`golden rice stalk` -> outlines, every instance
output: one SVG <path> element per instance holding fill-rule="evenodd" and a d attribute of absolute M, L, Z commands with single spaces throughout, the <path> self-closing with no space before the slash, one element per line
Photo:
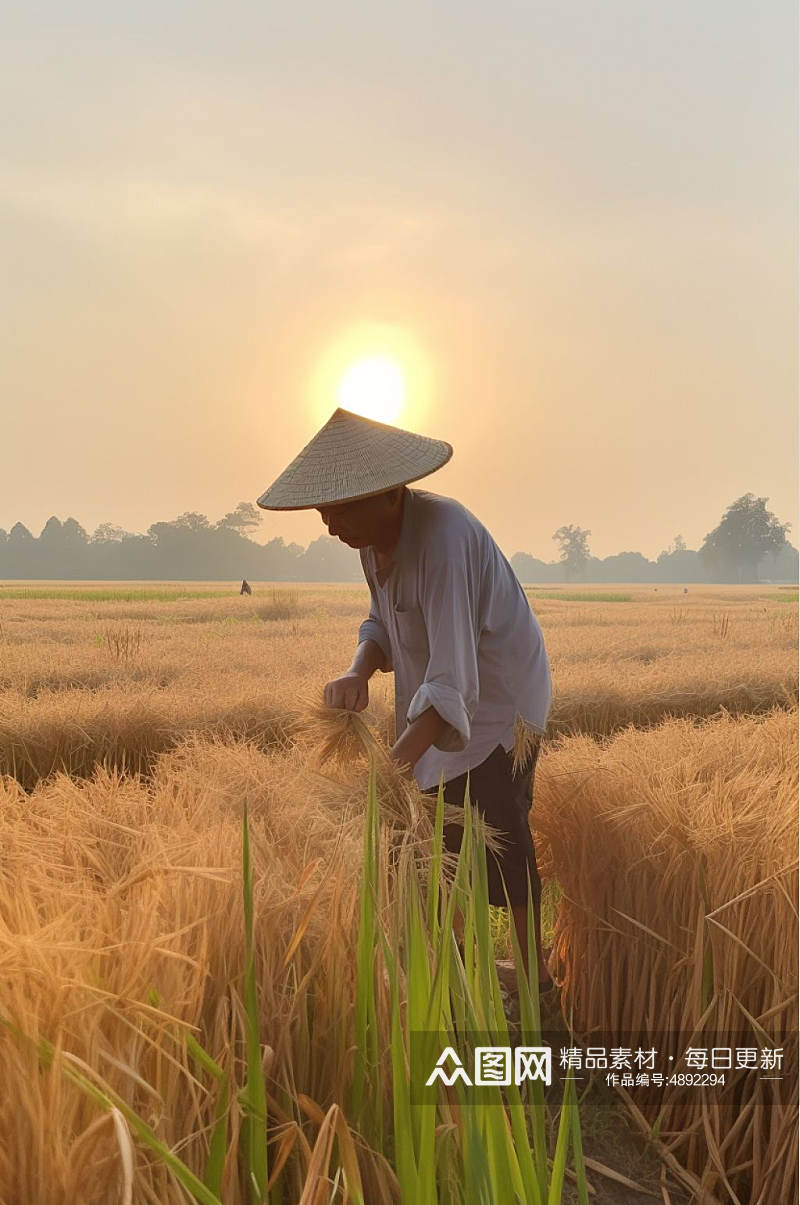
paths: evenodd
<path fill-rule="evenodd" d="M 305 697 L 295 731 L 298 737 L 315 750 L 318 767 L 331 761 L 346 769 L 346 778 L 337 780 L 322 774 L 316 782 L 319 796 L 344 794 L 359 811 L 363 810 L 368 772 L 365 763 L 354 773 L 353 763 L 374 758 L 378 796 L 383 821 L 396 829 L 428 842 L 432 839 L 436 797 L 422 792 L 412 777 L 403 772 L 380 737 L 361 713 L 329 707 Z M 444 824 L 464 827 L 464 806 L 444 803 Z M 496 830 L 487 825 L 486 845 L 491 851 L 500 852 L 502 839 Z"/>
<path fill-rule="evenodd" d="M 228 736 L 253 741 L 262 747 L 287 746 L 291 733 L 291 716 L 277 708 L 272 698 L 241 695 L 221 700 L 205 691 L 185 691 L 177 700 L 154 690 L 101 688 L 95 691 L 69 690 L 44 692 L 34 699 L 8 694 L 0 697 L 0 774 L 11 774 L 29 791 L 40 780 L 59 772 L 89 778 L 98 765 L 112 766 L 133 773 L 149 773 L 157 756 L 193 734 Z"/>
<path fill-rule="evenodd" d="M 630 1033 L 695 1035 L 695 1046 L 726 1046 L 725 1035 L 746 1033 L 748 1047 L 783 1046 L 788 1067 L 797 1053 L 797 714 L 776 709 L 764 716 L 705 721 L 673 720 L 647 732 L 628 729 L 602 745 L 582 735 L 553 742 L 537 791 L 535 827 L 548 840 L 554 869 L 563 891 L 554 937 L 554 967 L 578 1032 L 604 1033 L 608 1045 Z M 784 1083 L 784 1101 L 773 1103 L 770 1081 L 753 1076 L 740 1089 L 728 1083 L 713 1097 L 722 1107 L 709 1110 L 702 1095 L 671 1088 L 665 1092 L 659 1134 L 675 1157 L 699 1178 L 704 1191 L 730 1200 L 729 1184 L 741 1199 L 763 1202 L 795 1199 L 797 1083 Z M 654 1110 L 643 1104 L 640 1111 L 653 1124 Z"/>
<path fill-rule="evenodd" d="M 301 700 L 301 711 L 298 723 L 298 734 L 304 735 L 310 745 L 317 749 L 317 764 L 321 765 L 330 760 L 335 759 L 345 763 L 364 755 L 374 755 L 378 763 L 388 759 L 388 751 L 361 713 L 346 709 L 330 707 L 306 697 Z"/>
<path fill-rule="evenodd" d="M 269 1073 L 279 1100 L 290 1100 L 298 1090 L 321 1102 L 344 1098 L 351 1073 L 358 907 L 363 825 L 355 812 L 349 826 L 314 797 L 302 756 L 212 738 L 193 741 L 158 758 L 150 780 L 132 779 L 103 770 L 80 782 L 61 775 L 37 786 L 29 797 L 11 777 L 0 781 L 0 810 L 3 816 L 3 873 L 0 877 L 0 1013 L 35 1041 L 41 1035 L 102 1072 L 108 1081 L 201 1176 L 206 1158 L 206 1136 L 214 1120 L 214 1095 L 201 1087 L 172 1017 L 191 1028 L 205 1049 L 230 1073 L 241 1048 L 242 1012 L 236 993 L 244 960 L 240 875 L 242 805 L 250 807 L 257 959 L 264 1042 L 276 1052 Z M 0 1099 L 0 1200 L 35 1200 L 45 1205 L 76 1199 L 91 1205 L 120 1199 L 120 1149 L 112 1121 L 93 1127 L 97 1112 L 55 1069 L 41 1070 L 32 1053 L 0 1025 L 0 1053 L 4 1090 Z M 137 1164 L 136 1191 L 145 1200 L 180 1205 L 186 1196 L 157 1163 Z M 300 1199 L 299 1162 L 287 1171 L 291 1200 Z M 224 1200 L 242 1203 L 235 1184 L 227 1183 Z M 383 1201 L 385 1195 L 365 1182 L 366 1200 Z M 362 1173 L 367 1175 L 374 1156 L 365 1150 Z"/>

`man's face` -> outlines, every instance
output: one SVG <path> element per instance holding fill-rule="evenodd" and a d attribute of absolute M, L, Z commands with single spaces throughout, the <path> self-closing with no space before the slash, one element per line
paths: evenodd
<path fill-rule="evenodd" d="M 381 543 L 387 529 L 397 515 L 398 490 L 393 490 L 373 497 L 317 507 L 330 535 L 337 537 L 349 546 L 357 549 Z"/>

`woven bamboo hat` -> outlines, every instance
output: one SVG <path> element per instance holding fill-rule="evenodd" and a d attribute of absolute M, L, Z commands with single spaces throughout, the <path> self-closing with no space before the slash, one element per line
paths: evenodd
<path fill-rule="evenodd" d="M 381 493 L 395 486 L 417 480 L 434 472 L 450 459 L 453 450 L 450 444 L 377 422 L 338 408 L 328 421 L 291 463 L 257 500 L 259 507 L 270 510 L 297 510 L 344 502 Z"/>

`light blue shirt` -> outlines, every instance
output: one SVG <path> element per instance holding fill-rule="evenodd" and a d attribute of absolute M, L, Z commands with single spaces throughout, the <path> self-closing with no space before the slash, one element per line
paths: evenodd
<path fill-rule="evenodd" d="M 391 566 L 379 572 L 373 547 L 360 549 L 361 562 L 371 595 L 370 615 L 359 628 L 359 642 L 370 639 L 380 646 L 386 659 L 385 671 L 394 670 L 396 738 L 431 705 L 448 724 L 440 738 L 418 761 L 413 773 L 422 789 L 437 785 L 443 773 L 445 782 L 480 764 L 500 744 L 507 750 L 513 749 L 515 720 L 518 714 L 531 729 L 544 734 L 551 701 L 550 670 L 542 632 L 516 575 L 486 528 L 456 500 L 407 487 L 400 535 Z"/>

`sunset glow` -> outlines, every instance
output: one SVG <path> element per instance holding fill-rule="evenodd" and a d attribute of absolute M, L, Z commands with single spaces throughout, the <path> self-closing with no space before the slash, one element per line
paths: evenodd
<path fill-rule="evenodd" d="M 393 423 L 401 411 L 405 398 L 405 382 L 402 370 L 394 360 L 383 356 L 374 356 L 357 362 L 348 370 L 339 385 L 337 399 L 342 408 L 382 423 Z"/>

